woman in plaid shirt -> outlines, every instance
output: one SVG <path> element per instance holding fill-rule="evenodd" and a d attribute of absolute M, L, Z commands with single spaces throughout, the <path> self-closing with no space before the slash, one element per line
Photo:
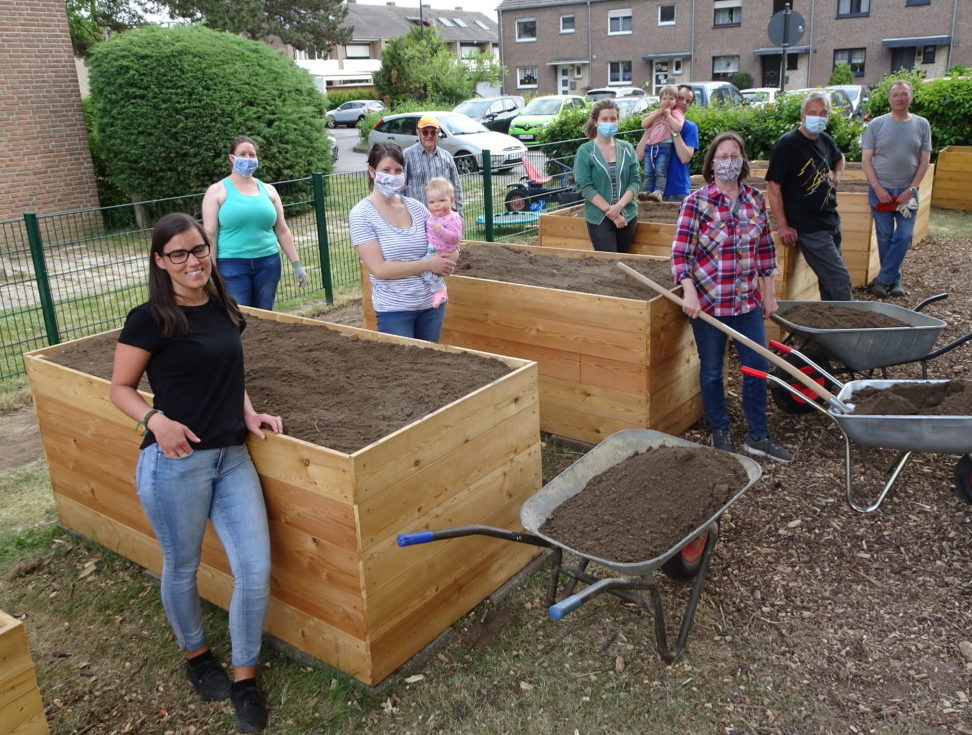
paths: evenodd
<path fill-rule="evenodd" d="M 706 418 L 712 431 L 712 446 L 727 451 L 734 451 L 723 381 L 726 334 L 696 317 L 703 311 L 758 343 L 767 345 L 763 321 L 778 309 L 772 275 L 776 267 L 775 249 L 762 192 L 743 183 L 750 173 L 743 140 L 734 130 L 718 134 L 705 154 L 701 173 L 708 184 L 687 196 L 681 208 L 672 247 L 672 269 L 675 282 L 683 286 L 683 312 L 690 317 L 700 360 L 700 386 Z M 747 452 L 783 462 L 792 461 L 793 455 L 769 435 L 766 414 L 766 380 L 743 376 L 743 410 L 749 429 L 743 446 Z M 766 372 L 769 361 L 738 342 L 735 346 L 741 364 Z"/>

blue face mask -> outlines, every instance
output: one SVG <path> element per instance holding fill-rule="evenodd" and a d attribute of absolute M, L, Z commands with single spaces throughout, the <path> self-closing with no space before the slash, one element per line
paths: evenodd
<path fill-rule="evenodd" d="M 807 115 L 804 122 L 806 129 L 812 134 L 818 134 L 824 131 L 827 126 L 828 118 L 820 116 Z"/>
<path fill-rule="evenodd" d="M 600 136 L 607 138 L 613 137 L 616 133 L 618 129 L 618 124 L 613 122 L 603 122 L 597 124 L 597 131 Z"/>
<path fill-rule="evenodd" d="M 258 166 L 258 159 L 254 158 L 240 157 L 234 157 L 233 166 L 233 171 L 241 176 L 248 177 L 252 176 Z"/>

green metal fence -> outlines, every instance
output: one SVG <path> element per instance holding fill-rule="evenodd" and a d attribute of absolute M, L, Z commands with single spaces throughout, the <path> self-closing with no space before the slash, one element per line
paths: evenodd
<path fill-rule="evenodd" d="M 145 300 L 151 224 L 166 213 L 180 211 L 200 216 L 202 195 L 188 195 L 180 197 L 47 215 L 26 214 L 19 220 L 0 221 L 0 381 L 23 373 L 22 352 L 120 327 L 129 310 Z M 349 237 L 347 215 L 352 206 L 368 193 L 368 178 L 364 172 L 324 175 L 276 183 L 300 258 L 312 281 L 308 287 L 298 291 L 287 268 L 278 289 L 277 308 L 286 310 L 309 300 L 333 301 L 335 293 L 356 293 L 360 290 L 358 261 Z M 537 230 L 536 216 L 503 217 L 509 193 L 530 188 L 523 164 L 493 172 L 488 155 L 480 171 L 462 176 L 466 240 L 513 241 Z M 563 192 L 573 184 L 569 171 L 573 154 L 561 155 L 564 144 L 531 147 L 527 153 L 534 170 L 552 179 L 531 191 L 523 206 L 536 214 L 564 206 L 571 200 Z"/>

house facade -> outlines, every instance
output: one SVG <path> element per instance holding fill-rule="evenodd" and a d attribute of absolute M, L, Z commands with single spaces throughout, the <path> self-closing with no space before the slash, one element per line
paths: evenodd
<path fill-rule="evenodd" d="M 433 8 L 427 5 L 396 5 L 393 1 L 383 5 L 367 5 L 348 0 L 348 13 L 341 27 L 353 28 L 352 40 L 345 44 L 337 45 L 327 53 L 320 53 L 313 49 L 295 49 L 287 47 L 288 52 L 299 66 L 308 70 L 321 91 L 372 86 L 372 74 L 380 68 L 382 53 L 388 41 L 407 34 L 412 27 L 422 25 L 438 29 L 452 53 L 461 59 L 469 59 L 481 53 L 499 57 L 498 29 L 496 21 L 483 13 L 463 10 L 459 7 L 452 9 Z"/>
<path fill-rule="evenodd" d="M 941 76 L 953 64 L 972 66 L 972 3 L 968 0 L 662 0 L 585 0 L 581 3 L 552 0 L 505 0 L 498 6 L 500 57 L 507 69 L 503 92 L 524 95 L 580 93 L 595 87 L 643 85 L 653 95 L 665 83 L 727 79 L 737 72 L 751 73 L 754 86 L 779 87 L 782 72 L 786 89 L 824 86 L 837 63 L 849 63 L 858 83 L 875 83 L 889 72 L 904 67 L 922 68 L 928 77 Z M 798 39 L 788 37 L 784 55 L 783 41 L 771 42 L 769 32 L 771 17 L 788 6 L 803 19 Z"/>

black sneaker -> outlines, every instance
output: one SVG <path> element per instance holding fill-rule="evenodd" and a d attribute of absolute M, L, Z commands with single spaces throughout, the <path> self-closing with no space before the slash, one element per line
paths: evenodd
<path fill-rule="evenodd" d="M 794 455 L 768 435 L 768 436 L 760 440 L 755 440 L 749 437 L 745 440 L 744 447 L 747 452 L 754 455 L 767 457 L 772 460 L 785 463 L 792 461 Z"/>
<path fill-rule="evenodd" d="M 879 298 L 887 298 L 889 295 L 889 287 L 886 285 L 877 281 L 874 281 L 870 288 L 871 294 Z"/>
<path fill-rule="evenodd" d="M 209 651 L 186 661 L 186 674 L 198 695 L 205 701 L 217 701 L 227 699 L 230 695 L 230 682 L 222 667 Z"/>
<path fill-rule="evenodd" d="M 908 292 L 903 288 L 900 282 L 897 282 L 890 287 L 889 292 L 890 296 L 895 297 L 900 297 L 907 296 Z"/>
<path fill-rule="evenodd" d="M 256 685 L 255 680 L 248 680 L 242 689 L 231 689 L 230 697 L 235 710 L 237 731 L 245 733 L 261 732 L 267 724 L 267 712 L 262 694 Z"/>
<path fill-rule="evenodd" d="M 730 430 L 719 430 L 717 429 L 712 431 L 711 443 L 714 448 L 728 452 L 735 452 Z"/>

